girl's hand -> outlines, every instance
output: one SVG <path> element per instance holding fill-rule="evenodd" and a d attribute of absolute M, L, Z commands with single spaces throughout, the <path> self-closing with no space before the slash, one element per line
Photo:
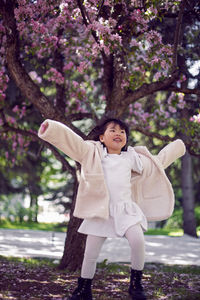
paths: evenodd
<path fill-rule="evenodd" d="M 45 132 L 49 125 L 48 122 L 45 122 L 41 124 L 41 134 L 43 134 Z"/>

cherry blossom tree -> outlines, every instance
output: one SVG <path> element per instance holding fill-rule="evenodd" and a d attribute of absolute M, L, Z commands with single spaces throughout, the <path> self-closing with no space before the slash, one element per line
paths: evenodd
<path fill-rule="evenodd" d="M 177 59 L 183 50 L 182 45 L 184 34 L 187 29 L 183 24 L 183 18 L 189 13 L 198 16 L 198 9 L 195 1 L 177 0 L 154 0 L 150 1 L 130 0 L 89 0 L 83 1 L 55 0 L 36 1 L 26 0 L 0 0 L 0 109 L 1 115 L 0 124 L 2 128 L 1 132 L 10 150 L 5 153 L 6 159 L 14 163 L 16 154 L 20 151 L 20 157 L 25 156 L 30 139 L 39 140 L 36 133 L 40 121 L 44 118 L 54 119 L 64 123 L 85 139 L 88 133 L 82 131 L 73 121 L 89 119 L 94 123 L 105 113 L 127 118 L 132 128 L 150 137 L 154 137 L 165 142 L 171 141 L 182 132 L 188 149 L 191 154 L 199 155 L 199 126 L 198 109 L 200 92 L 197 83 L 191 88 L 186 83 L 187 79 Z M 81 222 L 72 216 L 73 209 L 78 183 L 76 172 L 78 166 L 74 167 L 54 148 L 46 144 L 50 148 L 63 165 L 74 177 L 74 194 L 72 202 L 71 217 L 61 266 L 74 270 L 80 266 L 85 242 L 75 232 Z M 9 103 L 7 90 L 12 80 L 20 91 L 21 99 L 19 103 Z M 164 23 L 173 21 L 173 38 L 170 42 L 160 29 Z M 30 127 L 27 117 L 33 104 L 35 115 L 39 112 L 41 117 Z M 162 134 L 162 129 L 171 128 L 173 124 L 175 135 Z M 189 104 L 191 106 L 190 113 L 187 117 L 179 117 Z M 162 91 L 164 97 L 158 97 Z M 196 132 L 192 136 L 191 131 Z M 11 156 L 12 151 L 15 155 Z"/>

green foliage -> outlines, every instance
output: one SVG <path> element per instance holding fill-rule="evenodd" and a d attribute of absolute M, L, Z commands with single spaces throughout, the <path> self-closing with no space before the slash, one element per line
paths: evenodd
<path fill-rule="evenodd" d="M 195 209 L 195 215 L 197 227 L 200 227 L 200 206 L 197 206 Z"/>
<path fill-rule="evenodd" d="M 14 221 L 17 223 L 23 223 L 23 221 L 28 220 L 34 220 L 34 216 L 36 215 L 37 208 L 34 204 L 33 206 L 28 208 L 24 207 L 23 202 L 23 197 L 20 198 L 22 198 L 21 202 L 20 200 L 13 201 L 13 199 L 15 195 L 11 195 L 9 196 L 1 196 L 1 200 L 3 200 L 0 202 L 1 212 L 1 218 L 6 219 L 11 222 Z"/>
<path fill-rule="evenodd" d="M 177 209 L 176 209 L 173 214 L 167 221 L 164 227 L 164 230 L 168 231 L 176 229 L 178 230 L 182 228 L 183 222 L 183 209 L 181 208 Z M 200 206 L 196 206 L 198 207 L 195 207 L 195 212 L 196 224 L 198 228 L 200 225 Z"/>
<path fill-rule="evenodd" d="M 165 229 L 171 229 L 173 228 L 177 229 L 182 228 L 183 220 L 183 209 L 181 208 L 177 209 L 176 209 L 173 214 L 167 221 L 165 227 Z"/>

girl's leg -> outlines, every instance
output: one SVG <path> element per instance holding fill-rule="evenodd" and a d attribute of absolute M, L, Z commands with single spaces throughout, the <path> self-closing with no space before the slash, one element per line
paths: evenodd
<path fill-rule="evenodd" d="M 85 250 L 84 257 L 82 265 L 81 273 L 81 277 L 78 278 L 78 284 L 77 288 L 73 291 L 72 296 L 67 300 L 92 300 L 92 292 L 91 288 L 92 280 L 94 276 L 96 268 L 96 262 L 101 248 L 106 238 L 89 235 L 87 237 Z"/>
<path fill-rule="evenodd" d="M 132 269 L 139 270 L 143 270 L 144 266 L 145 254 L 145 244 L 143 231 L 140 224 L 137 224 L 132 226 L 126 231 L 125 236 L 127 239 L 131 248 L 131 263 Z"/>
<path fill-rule="evenodd" d="M 99 253 L 104 242 L 106 238 L 105 237 L 101 237 L 90 235 L 87 236 L 87 237 L 85 250 L 83 262 L 82 264 L 81 275 L 82 278 L 92 279 L 94 276 L 96 269 L 96 262 L 99 255 Z"/>
<path fill-rule="evenodd" d="M 130 245 L 131 249 L 131 267 L 132 265 L 131 272 L 130 281 L 129 290 L 128 288 L 129 293 L 132 297 L 132 299 L 135 299 L 146 300 L 146 296 L 144 292 L 141 280 L 142 280 L 142 271 L 144 267 L 145 251 L 144 235 L 141 227 L 139 223 L 135 225 L 130 227 L 127 231 L 125 235 Z"/>

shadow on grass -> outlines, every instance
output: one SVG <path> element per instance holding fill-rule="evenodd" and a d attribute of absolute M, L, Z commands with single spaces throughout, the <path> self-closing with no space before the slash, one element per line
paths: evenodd
<path fill-rule="evenodd" d="M 47 259 L 25 259 L 0 257 L 0 299 L 50 300 L 66 300 L 75 287 L 79 273 L 70 274 L 67 270 L 63 271 L 58 270 L 58 265 L 55 261 Z M 196 300 L 200 299 L 200 286 L 199 284 L 200 266 L 170 266 L 161 264 L 149 263 L 145 265 L 143 283 L 148 299 L 157 300 L 155 299 L 190 300 Z M 93 290 L 94 300 L 103 300 L 130 299 L 127 292 L 129 281 L 129 272 L 130 266 L 126 264 L 108 264 L 106 260 L 99 264 L 97 270 L 93 283 Z"/>

